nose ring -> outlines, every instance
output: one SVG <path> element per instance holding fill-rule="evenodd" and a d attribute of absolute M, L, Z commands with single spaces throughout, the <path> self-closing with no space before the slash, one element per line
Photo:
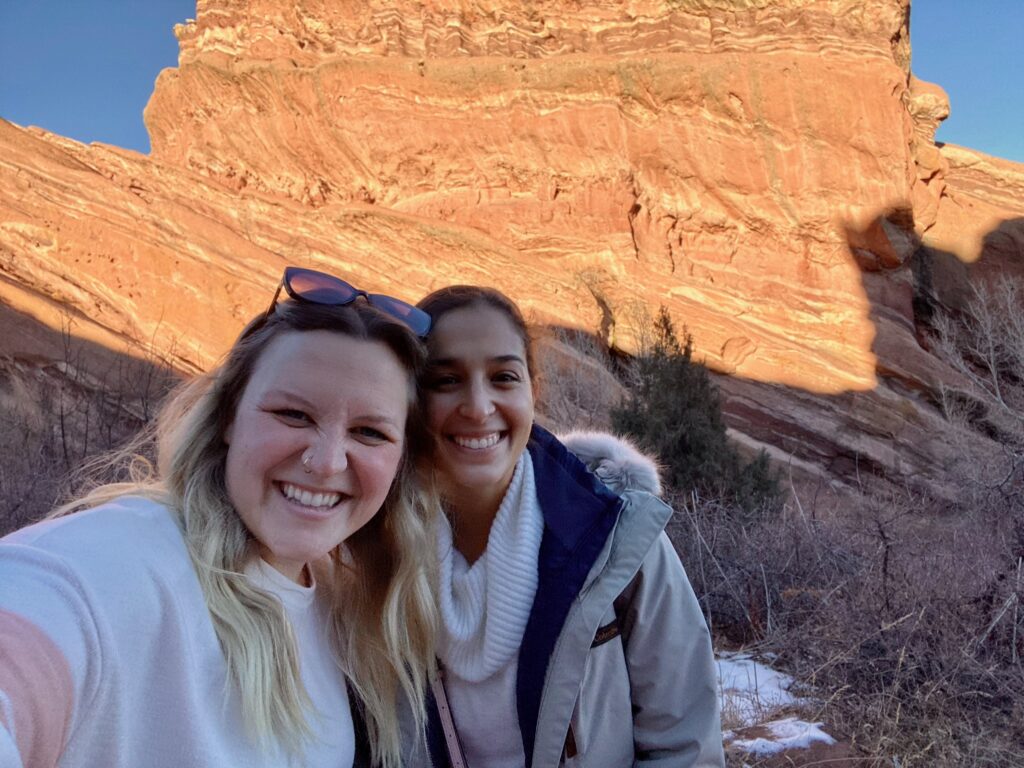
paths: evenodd
<path fill-rule="evenodd" d="M 312 469 L 309 466 L 313 456 L 313 451 L 311 448 L 304 452 L 301 461 L 304 472 L 308 474 L 312 473 Z"/>

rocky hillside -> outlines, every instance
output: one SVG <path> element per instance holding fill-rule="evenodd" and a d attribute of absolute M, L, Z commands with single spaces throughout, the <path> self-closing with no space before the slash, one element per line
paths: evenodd
<path fill-rule="evenodd" d="M 595 331 L 616 347 L 634 349 L 637 308 L 663 305 L 693 333 L 700 354 L 717 373 L 736 438 L 790 464 L 799 477 L 838 488 L 874 475 L 955 499 L 963 445 L 981 457 L 999 457 L 998 445 L 973 432 L 951 448 L 935 394 L 961 378 L 929 351 L 920 309 L 962 302 L 963 276 L 1019 273 L 1024 263 L 1024 166 L 934 143 L 934 130 L 950 108 L 941 89 L 911 75 L 908 0 L 640 0 L 625 2 L 391 0 L 336 4 L 313 0 L 199 0 L 196 19 L 178 27 L 179 66 L 161 73 L 145 114 L 153 146 L 149 156 L 0 123 L 0 312 L 58 333 L 3 333 L 0 354 L 18 362 L 60 360 L 68 339 L 117 351 L 141 341 L 184 372 L 206 367 L 267 299 L 284 263 L 323 267 L 368 288 L 412 298 L 454 281 L 498 284 L 543 321 Z"/>

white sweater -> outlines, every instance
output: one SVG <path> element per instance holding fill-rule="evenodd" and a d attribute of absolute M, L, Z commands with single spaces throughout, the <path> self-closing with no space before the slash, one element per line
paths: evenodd
<path fill-rule="evenodd" d="M 526 762 L 516 704 L 516 685 L 519 649 L 538 585 L 537 563 L 544 523 L 536 491 L 532 461 L 528 452 L 522 454 L 491 528 L 485 552 L 471 567 L 454 546 L 450 528 L 444 523 L 439 530 L 441 632 L 438 651 L 445 666 L 444 683 L 467 765 L 491 768 L 522 768 Z"/>
<path fill-rule="evenodd" d="M 178 527 L 166 507 L 141 498 L 127 498 L 97 508 L 25 528 L 0 540 L 0 767 L 56 765 L 68 768 L 102 765 L 111 768 L 190 768 L 230 766 L 352 766 L 354 750 L 353 725 L 344 678 L 326 647 L 325 609 L 312 588 L 302 589 L 262 563 L 246 571 L 255 584 L 281 598 L 298 640 L 303 681 L 320 716 L 310 718 L 317 739 L 300 758 L 291 759 L 277 745 L 263 751 L 243 728 L 239 698 L 228 672 L 200 587 Z"/>

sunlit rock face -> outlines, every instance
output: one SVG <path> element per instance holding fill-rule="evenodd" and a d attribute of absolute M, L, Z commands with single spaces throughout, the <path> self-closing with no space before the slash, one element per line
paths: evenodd
<path fill-rule="evenodd" d="M 601 300 L 614 310 L 632 300 L 666 304 L 696 332 L 698 343 L 716 369 L 829 393 L 875 386 L 868 307 L 843 224 L 864 227 L 884 213 L 909 222 L 915 173 L 909 143 L 904 3 L 862 2 L 430 3 L 298 3 L 284 11 L 275 3 L 200 3 L 196 22 L 180 27 L 181 67 L 162 74 L 147 111 L 155 158 L 236 188 L 285 197 L 312 208 L 359 202 L 483 232 L 514 252 L 521 274 L 509 275 L 509 290 L 551 308 L 544 286 L 572 297 L 552 306 L 563 319 L 596 328 Z M 898 266 L 908 254 L 885 239 L 876 246 L 885 267 Z M 629 330 L 618 322 L 615 340 L 630 345 Z M 441 268 L 433 285 L 460 276 Z M 459 253 L 426 254 L 455 263 Z"/>
<path fill-rule="evenodd" d="M 129 338 L 153 341 L 182 369 L 203 369 L 225 348 L 246 318 L 263 306 L 286 262 L 323 267 L 368 288 L 412 298 L 452 281 L 496 284 L 540 319 L 592 330 L 624 349 L 635 349 L 637 308 L 663 305 L 694 334 L 699 356 L 721 374 L 725 404 L 739 439 L 795 458 L 800 471 L 832 481 L 859 477 L 863 466 L 895 479 L 909 478 L 944 496 L 956 495 L 940 420 L 927 394 L 953 375 L 923 348 L 914 313 L 915 261 L 922 239 L 957 236 L 951 189 L 982 189 L 995 179 L 987 164 L 966 165 L 934 145 L 934 129 L 950 108 L 940 88 L 911 77 L 907 0 L 677 0 L 673 2 L 368 2 L 199 0 L 196 20 L 178 27 L 180 66 L 161 73 L 145 114 L 153 145 L 151 158 L 0 124 L 0 299 L 57 327 L 70 310 L 76 334 L 108 343 Z M 1011 163 L 1011 191 L 998 199 L 970 193 L 998 220 L 1024 214 Z"/>

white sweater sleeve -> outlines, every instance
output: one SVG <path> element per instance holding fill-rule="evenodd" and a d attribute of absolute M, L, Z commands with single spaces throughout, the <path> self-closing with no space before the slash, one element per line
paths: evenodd
<path fill-rule="evenodd" d="M 0 723 L 0 765 L 9 766 L 12 768 L 23 768 L 23 764 L 11 733 Z"/>
<path fill-rule="evenodd" d="M 103 661 L 99 633 L 87 600 L 73 571 L 57 556 L 32 546 L 0 541 L 0 765 L 54 765 L 60 757 L 77 712 L 86 711 L 96 690 Z"/>

